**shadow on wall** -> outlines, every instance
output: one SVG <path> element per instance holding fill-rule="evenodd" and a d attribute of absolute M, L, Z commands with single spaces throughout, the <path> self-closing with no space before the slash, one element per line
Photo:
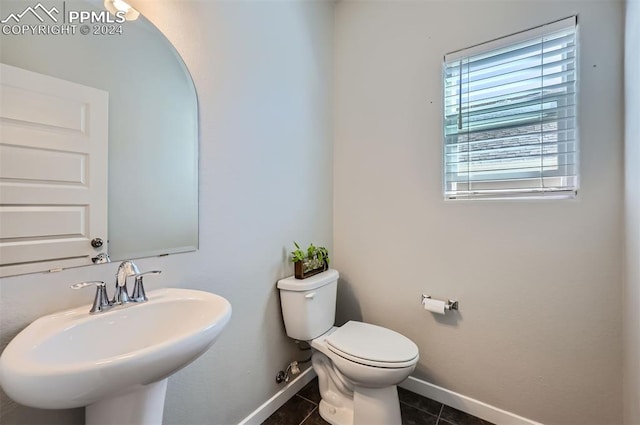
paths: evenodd
<path fill-rule="evenodd" d="M 433 314 L 435 321 L 439 324 L 447 326 L 457 327 L 459 322 L 463 320 L 463 316 L 459 310 L 447 310 L 444 315 L 437 314 Z"/>
<path fill-rule="evenodd" d="M 340 277 L 338 284 L 336 314 L 336 326 L 341 326 L 350 320 L 363 321 L 362 314 L 360 305 L 353 291 L 352 287 L 347 279 Z"/>

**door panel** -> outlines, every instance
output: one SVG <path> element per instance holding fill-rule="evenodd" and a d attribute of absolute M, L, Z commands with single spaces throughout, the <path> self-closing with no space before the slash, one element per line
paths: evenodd
<path fill-rule="evenodd" d="M 39 270 L 46 268 L 56 269 L 92 263 L 91 258 L 107 249 L 106 244 L 97 250 L 89 244 L 93 238 L 107 239 L 107 167 L 108 145 L 108 93 L 103 91 L 5 65 L 0 65 L 0 276 Z"/>
<path fill-rule="evenodd" d="M 44 184 L 51 183 L 68 183 L 83 184 L 88 180 L 86 175 L 87 171 L 86 167 L 87 155 L 82 153 L 53 151 L 30 147 L 0 145 L 0 179 L 9 180 L 27 180 L 31 182 Z"/>

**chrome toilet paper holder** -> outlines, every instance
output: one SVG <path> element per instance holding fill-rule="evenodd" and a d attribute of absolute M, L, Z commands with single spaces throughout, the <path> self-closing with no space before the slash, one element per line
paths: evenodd
<path fill-rule="evenodd" d="M 454 300 L 448 299 L 445 303 L 445 309 L 448 310 L 459 310 L 459 304 L 458 300 Z M 421 304 L 423 304 L 425 299 L 432 299 L 431 295 L 422 294 L 421 299 Z"/>

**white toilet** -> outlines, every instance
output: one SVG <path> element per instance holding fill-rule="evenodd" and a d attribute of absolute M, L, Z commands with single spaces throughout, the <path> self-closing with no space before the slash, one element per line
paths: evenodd
<path fill-rule="evenodd" d="M 285 326 L 288 336 L 297 340 L 309 341 L 313 350 L 312 365 L 319 378 L 319 386 L 322 399 L 319 408 L 321 417 L 333 425 L 401 425 L 401 417 L 396 385 L 406 379 L 415 368 L 419 355 L 417 346 L 409 339 L 398 333 L 382 327 L 351 320 L 339 328 L 334 326 L 338 272 L 331 269 L 301 281 L 292 277 L 278 281 Z"/>

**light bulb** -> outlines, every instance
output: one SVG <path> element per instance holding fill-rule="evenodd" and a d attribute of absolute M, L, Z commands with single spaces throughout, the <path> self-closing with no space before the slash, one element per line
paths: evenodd
<path fill-rule="evenodd" d="M 122 11 L 126 13 L 127 12 L 131 9 L 131 6 L 124 1 L 122 0 L 113 0 L 113 6 L 118 10 Z"/>
<path fill-rule="evenodd" d="M 104 0 L 104 7 L 110 12 L 114 15 L 118 14 L 122 15 L 124 11 L 124 19 L 128 21 L 136 20 L 139 16 L 139 12 L 134 8 L 123 0 Z"/>

